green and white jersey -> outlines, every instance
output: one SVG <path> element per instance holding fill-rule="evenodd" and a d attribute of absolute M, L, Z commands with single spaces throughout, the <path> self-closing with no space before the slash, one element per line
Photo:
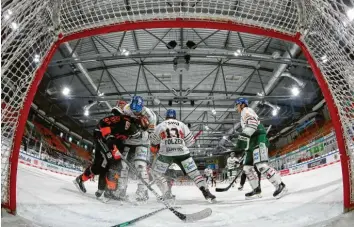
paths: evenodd
<path fill-rule="evenodd" d="M 160 145 L 159 154 L 166 156 L 177 156 L 189 154 L 190 152 L 188 148 L 190 146 L 195 142 L 194 138 L 188 127 L 184 123 L 174 119 L 168 119 L 159 124 L 156 128 L 154 132 L 150 136 L 150 140 L 152 145 Z"/>
<path fill-rule="evenodd" d="M 243 133 L 249 136 L 253 136 L 251 135 L 256 131 L 258 126 L 260 123 L 258 116 L 253 109 L 252 109 L 248 107 L 244 107 L 241 112 L 241 121 L 242 133 Z"/>
<path fill-rule="evenodd" d="M 230 170 L 234 169 L 239 165 L 237 164 L 239 161 L 239 159 L 235 157 L 229 157 L 227 160 L 227 169 Z"/>

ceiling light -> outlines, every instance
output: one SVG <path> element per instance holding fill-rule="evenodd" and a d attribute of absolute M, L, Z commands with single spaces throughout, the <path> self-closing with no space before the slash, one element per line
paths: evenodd
<path fill-rule="evenodd" d="M 7 10 L 4 14 L 4 17 L 6 20 L 10 18 L 12 14 L 12 11 L 11 10 Z"/>
<path fill-rule="evenodd" d="M 34 57 L 33 61 L 37 63 L 40 61 L 40 55 L 36 54 Z"/>
<path fill-rule="evenodd" d="M 295 86 L 295 88 L 294 86 L 291 90 L 293 96 L 298 96 L 300 92 L 299 88 Z"/>
<path fill-rule="evenodd" d="M 158 98 L 154 98 L 153 101 L 153 102 L 155 105 L 159 105 L 161 102 Z"/>
<path fill-rule="evenodd" d="M 354 19 L 354 8 L 351 9 L 346 12 L 348 13 L 346 13 L 350 21 L 353 21 Z"/>
<path fill-rule="evenodd" d="M 237 49 L 234 53 L 234 56 L 238 56 L 242 55 L 242 50 L 241 49 Z"/>
<path fill-rule="evenodd" d="M 70 91 L 71 90 L 67 87 L 64 87 L 62 91 L 62 94 L 66 96 L 69 95 Z"/>
<path fill-rule="evenodd" d="M 208 130 L 209 130 L 209 128 L 206 124 L 205 126 L 205 129 Z"/>
<path fill-rule="evenodd" d="M 223 139 L 226 140 L 229 138 L 227 136 L 223 136 Z"/>
<path fill-rule="evenodd" d="M 85 117 L 86 116 L 89 116 L 89 110 L 86 109 L 84 112 Z"/>
<path fill-rule="evenodd" d="M 13 22 L 11 24 L 11 28 L 14 30 L 16 30 L 18 27 L 17 23 Z"/>
<path fill-rule="evenodd" d="M 278 51 L 274 51 L 272 54 L 272 58 L 275 59 L 276 59 L 280 58 L 281 55 L 280 54 Z"/>
<path fill-rule="evenodd" d="M 121 54 L 126 55 L 124 56 L 129 56 L 130 55 L 130 51 L 124 48 L 121 49 Z"/>
<path fill-rule="evenodd" d="M 326 55 L 324 55 L 320 58 L 323 63 L 329 62 L 328 61 L 328 59 Z"/>
<path fill-rule="evenodd" d="M 196 145 L 199 147 L 200 147 L 200 144 Z"/>
<path fill-rule="evenodd" d="M 213 115 L 216 115 L 216 111 L 217 110 L 213 109 L 211 111 Z"/>
<path fill-rule="evenodd" d="M 272 116 L 277 116 L 278 112 L 278 110 L 277 109 L 273 109 L 272 112 Z"/>
<path fill-rule="evenodd" d="M 98 92 L 98 96 L 100 97 L 104 96 L 104 93 L 99 91 Z"/>

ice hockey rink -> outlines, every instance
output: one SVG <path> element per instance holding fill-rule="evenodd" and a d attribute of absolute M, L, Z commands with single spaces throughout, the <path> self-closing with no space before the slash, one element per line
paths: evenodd
<path fill-rule="evenodd" d="M 176 205 L 181 207 L 180 211 L 184 213 L 190 213 L 209 207 L 213 210 L 213 214 L 206 219 L 193 223 L 183 223 L 170 212 L 166 210 L 135 224 L 134 226 L 158 227 L 169 226 L 173 227 L 192 226 L 214 227 L 219 226 L 309 226 L 351 226 L 354 220 L 353 213 L 343 215 L 341 167 L 339 163 L 302 173 L 284 177 L 284 181 L 289 189 L 289 194 L 278 200 L 272 198 L 273 186 L 267 181 L 262 181 L 263 198 L 255 200 L 244 200 L 244 193 L 249 190 L 247 183 L 242 193 L 235 187 L 226 192 L 216 193 L 214 189 L 210 190 L 217 196 L 218 203 L 210 205 L 202 196 L 198 189 L 192 186 L 177 186 L 172 189 L 176 197 Z M 149 202 L 138 206 L 131 204 L 121 204 L 116 201 L 110 201 L 107 205 L 95 199 L 94 193 L 96 189 L 96 184 L 91 182 L 85 183 L 89 193 L 85 194 L 80 193 L 72 183 L 73 177 L 61 175 L 21 164 L 19 164 L 18 177 L 18 215 L 26 220 L 12 219 L 15 217 L 3 217 L 2 226 L 56 226 L 60 227 L 79 226 L 112 226 L 150 212 L 164 206 L 158 203 L 151 193 Z M 128 191 L 133 194 L 135 190 L 135 185 L 131 184 Z M 217 186 L 222 187 L 222 183 Z"/>

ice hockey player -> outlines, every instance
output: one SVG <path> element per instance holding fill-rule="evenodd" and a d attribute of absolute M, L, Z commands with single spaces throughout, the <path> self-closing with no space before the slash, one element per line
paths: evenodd
<path fill-rule="evenodd" d="M 119 106 L 112 108 L 111 115 L 100 120 L 97 127 L 94 131 L 95 145 L 95 157 L 93 163 L 79 176 L 74 181 L 75 185 L 79 188 L 79 190 L 85 193 L 86 189 L 83 183 L 96 175 L 99 175 L 98 189 L 95 193 L 97 197 L 101 196 L 106 187 L 105 197 L 109 197 L 117 199 L 113 192 L 117 189 L 117 177 L 121 163 L 120 164 L 119 148 L 123 150 L 123 141 L 129 137 L 135 138 L 140 136 L 140 132 L 134 121 L 129 117 L 123 115 L 123 112 Z M 110 150 L 110 153 L 105 153 L 98 140 L 102 140 Z"/>
<path fill-rule="evenodd" d="M 244 171 L 243 171 L 241 176 L 240 179 L 240 186 L 238 188 L 239 191 L 242 191 L 246 180 L 246 175 Z M 258 182 L 260 190 L 261 188 L 261 174 L 257 168 L 255 164 L 254 167 L 256 173 L 258 177 Z"/>
<path fill-rule="evenodd" d="M 209 165 L 204 171 L 205 177 L 206 175 L 206 180 L 207 184 L 211 183 L 212 182 L 213 172 L 213 171 Z"/>
<path fill-rule="evenodd" d="M 258 116 L 254 111 L 254 110 L 248 107 L 248 100 L 244 98 L 239 98 L 234 102 L 238 113 L 241 113 L 241 121 L 242 131 L 238 138 L 236 147 L 245 151 L 244 167 L 243 168 L 249 183 L 253 190 L 250 192 L 245 194 L 246 198 L 261 197 L 261 189 L 259 186 L 259 179 L 256 173 L 253 165 L 255 165 L 262 175 L 266 177 L 271 182 L 275 188 L 273 196 L 279 199 L 287 190 L 285 185 L 282 181 L 279 173 L 272 167 L 268 163 L 268 150 L 269 142 L 266 135 L 266 131 L 264 127 L 260 122 Z"/>
<path fill-rule="evenodd" d="M 192 134 L 187 126 L 183 123 L 177 120 L 176 119 L 176 111 L 172 109 L 167 110 L 165 121 L 159 124 L 155 130 L 151 135 L 151 147 L 150 149 L 152 153 L 158 153 L 158 155 L 152 166 L 152 170 L 155 177 L 156 184 L 161 191 L 164 198 L 168 199 L 170 195 L 168 195 L 168 186 L 164 175 L 171 164 L 175 163 L 180 167 L 184 174 L 190 177 L 201 191 L 206 200 L 211 201 L 215 200 L 215 196 L 211 194 L 207 187 L 205 178 L 200 174 L 194 161 L 190 154 L 188 147 L 192 145 L 195 141 Z"/>
<path fill-rule="evenodd" d="M 147 171 L 147 165 L 150 159 L 148 150 L 150 142 L 149 140 L 150 134 L 154 132 L 156 124 L 156 116 L 154 112 L 148 108 L 144 106 L 144 102 L 142 97 L 138 96 L 134 96 L 129 104 L 125 105 L 123 110 L 124 114 L 129 116 L 135 119 L 140 124 L 142 132 L 140 138 L 131 138 L 125 141 L 125 146 L 122 153 L 130 162 L 133 162 L 135 167 L 138 171 L 141 177 L 147 182 L 149 182 L 149 179 Z M 127 198 L 126 193 L 128 182 L 128 176 L 129 170 L 128 166 L 124 163 L 122 163 L 122 168 L 121 175 L 119 179 L 119 195 L 123 200 Z M 136 200 L 139 202 L 147 201 L 149 199 L 147 187 L 143 183 L 139 181 L 136 193 Z"/>
<path fill-rule="evenodd" d="M 239 159 L 237 158 L 236 157 L 234 152 L 231 152 L 230 156 L 227 160 L 228 179 L 231 181 L 233 180 L 237 173 L 237 167 L 238 167 L 240 163 L 239 164 Z"/>

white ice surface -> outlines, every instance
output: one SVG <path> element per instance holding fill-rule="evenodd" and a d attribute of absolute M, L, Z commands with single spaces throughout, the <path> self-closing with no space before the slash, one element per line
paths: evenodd
<path fill-rule="evenodd" d="M 343 210 L 342 199 L 342 181 L 340 164 L 335 164 L 330 166 L 295 175 L 284 177 L 283 180 L 289 189 L 289 194 L 278 200 L 274 199 L 272 195 L 274 188 L 267 180 L 262 180 L 262 192 L 263 198 L 255 200 L 244 200 L 244 193 L 250 189 L 247 182 L 243 191 L 239 192 L 236 187 L 226 192 L 216 193 L 213 187 L 211 191 L 217 196 L 218 203 L 214 204 L 206 203 L 198 188 L 190 186 L 177 186 L 172 189 L 177 198 L 177 205 L 183 207 L 178 211 L 188 213 L 195 212 L 208 207 L 212 208 L 213 214 L 208 218 L 195 223 L 183 223 L 170 212 L 166 210 L 134 225 L 140 227 L 180 227 L 184 226 L 199 227 L 215 227 L 228 226 L 233 227 L 254 226 L 258 227 L 297 226 L 352 226 L 354 222 L 353 213 L 348 215 L 341 215 Z M 151 193 L 149 203 L 138 206 L 128 204 L 122 205 L 116 201 L 106 204 L 96 200 L 94 194 L 98 183 L 86 182 L 87 194 L 79 193 L 72 182 L 74 178 L 37 169 L 20 164 L 18 171 L 17 191 L 18 199 L 18 215 L 32 222 L 31 226 L 56 226 L 60 227 L 79 226 L 91 227 L 96 226 L 108 227 L 134 218 L 164 206 L 158 203 Z M 129 194 L 134 194 L 136 185 L 129 185 Z M 2 220 L 2 224 L 6 226 L 17 226 L 14 224 L 8 224 Z M 219 188 L 227 185 L 218 184 Z"/>

